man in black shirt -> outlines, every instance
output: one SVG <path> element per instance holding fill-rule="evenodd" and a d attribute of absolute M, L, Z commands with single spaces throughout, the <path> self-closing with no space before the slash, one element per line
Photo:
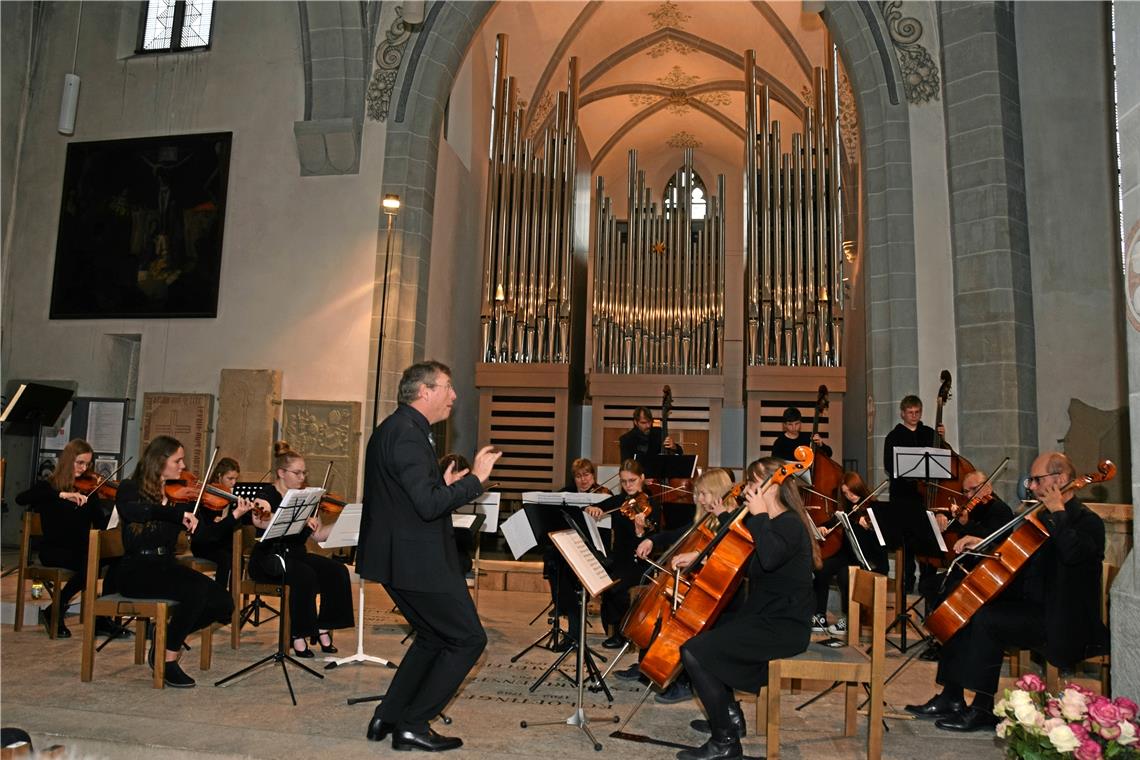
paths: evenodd
<path fill-rule="evenodd" d="M 831 457 L 832 451 L 831 447 L 822 442 L 822 438 L 817 432 L 814 436 L 802 431 L 802 415 L 799 409 L 795 407 L 787 407 L 784 412 L 782 418 L 783 433 L 774 440 L 772 447 L 772 456 L 789 461 L 795 460 L 794 451 L 799 446 L 815 446 L 817 453 L 827 457 Z"/>
<path fill-rule="evenodd" d="M 683 453 L 680 446 L 675 445 L 672 436 L 663 436 L 661 427 L 653 427 L 653 415 L 647 407 L 639 406 L 633 412 L 633 427 L 619 438 L 621 461 L 643 457 L 650 454 L 679 454 Z"/>

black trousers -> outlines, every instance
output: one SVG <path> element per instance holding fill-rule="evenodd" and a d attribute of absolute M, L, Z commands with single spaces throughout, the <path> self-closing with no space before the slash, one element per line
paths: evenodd
<path fill-rule="evenodd" d="M 145 557 L 126 557 L 120 562 L 117 575 L 120 592 L 125 595 L 142 598 L 175 600 L 179 603 L 172 608 L 167 625 L 167 651 L 180 651 L 183 643 L 190 634 L 215 622 L 224 623 L 229 622 L 233 608 L 232 598 L 225 590 L 207 576 L 177 562 L 171 557 Z"/>
<path fill-rule="evenodd" d="M 383 721 L 395 724 L 398 730 L 427 731 L 429 720 L 438 715 L 454 696 L 486 646 L 487 638 L 465 584 L 457 575 L 453 589 L 442 592 L 428 592 L 399 589 L 385 582 L 384 587 L 415 632 L 414 640 L 402 660 L 376 713 Z"/>
<path fill-rule="evenodd" d="M 190 547 L 193 555 L 198 558 L 211 561 L 216 564 L 214 580 L 223 588 L 228 590 L 232 564 L 232 540 L 229 536 L 222 539 L 209 539 L 199 540 L 192 536 L 190 542 Z"/>
<path fill-rule="evenodd" d="M 87 551 L 85 546 L 81 549 L 74 547 L 51 546 L 45 545 L 40 548 L 39 553 L 40 562 L 46 566 L 67 568 L 74 573 L 58 591 L 57 598 L 61 611 L 61 615 L 65 613 L 70 600 L 83 590 L 86 580 Z"/>
<path fill-rule="evenodd" d="M 1028 648 L 1040 646 L 1045 643 L 1045 625 L 1044 610 L 1040 604 L 1020 599 L 998 599 L 983 606 L 973 617 L 970 622 L 943 646 L 936 680 L 944 686 L 961 687 L 992 696 L 997 690 L 1005 648 L 1009 646 Z"/>
<path fill-rule="evenodd" d="M 350 576 L 345 565 L 323 556 L 309 553 L 302 547 L 290 547 L 282 554 L 286 564 L 286 581 L 290 589 L 291 636 L 295 638 L 315 636 L 319 630 L 331 630 L 354 627 L 354 622 Z M 255 550 L 250 560 L 250 577 L 259 582 L 278 582 L 282 577 L 282 567 L 277 555 L 265 550 Z M 319 594 L 321 598 L 319 613 L 316 600 Z"/>

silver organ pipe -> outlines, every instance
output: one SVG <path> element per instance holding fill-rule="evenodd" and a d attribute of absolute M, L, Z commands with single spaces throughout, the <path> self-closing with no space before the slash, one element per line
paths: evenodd
<path fill-rule="evenodd" d="M 746 359 L 750 365 L 841 366 L 843 251 L 837 59 L 833 49 L 827 70 L 816 67 L 812 79 L 812 101 L 806 110 L 802 133 L 793 133 L 786 149 L 779 122 L 773 120 L 768 88 L 756 81 L 755 52 L 745 51 L 745 79 L 744 232 L 746 279 L 745 298 Z"/>
<path fill-rule="evenodd" d="M 629 151 L 626 194 L 627 215 L 623 225 L 616 217 L 602 177 L 598 177 L 595 191 L 594 272 L 592 300 L 594 369 L 609 373 L 682 374 L 720 373 L 722 364 L 724 321 L 724 176 L 718 176 L 716 195 L 708 197 L 704 223 L 694 238 L 691 201 L 692 149 L 685 149 L 682 167 L 673 178 L 676 196 L 658 205 L 637 164 L 637 151 Z"/>
<path fill-rule="evenodd" d="M 485 217 L 480 311 L 483 362 L 535 363 L 566 363 L 570 362 L 572 272 L 577 129 L 579 94 L 577 59 L 570 58 L 567 90 L 559 93 L 553 123 L 536 137 L 526 137 L 523 123 L 525 110 L 519 106 L 516 80 L 505 75 L 508 55 L 506 35 L 497 35 L 492 90 L 491 131 Z"/>

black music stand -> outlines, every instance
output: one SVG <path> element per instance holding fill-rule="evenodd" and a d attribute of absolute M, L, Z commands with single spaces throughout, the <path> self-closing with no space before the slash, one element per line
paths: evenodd
<path fill-rule="evenodd" d="M 30 382 L 20 384 L 0 414 L 0 419 L 6 435 L 30 435 L 32 439 L 31 454 L 29 465 L 29 482 L 35 483 L 40 448 L 42 427 L 54 426 L 76 393 L 73 389 Z"/>
<path fill-rule="evenodd" d="M 263 601 L 260 594 L 255 594 L 250 602 L 240 610 L 238 627 L 239 631 L 248 623 L 254 627 L 259 627 L 263 622 L 267 622 L 281 615 L 278 610 Z M 259 497 L 267 486 L 266 482 L 253 481 L 236 483 L 233 488 L 233 493 L 237 496 L 251 500 Z M 261 610 L 266 610 L 269 614 L 263 621 L 261 617 Z M 240 583 L 241 578 L 231 579 L 231 583 Z M 248 518 L 244 518 L 244 522 L 248 522 Z"/>
<path fill-rule="evenodd" d="M 673 478 L 693 478 L 697 462 L 697 455 L 675 454 L 635 454 L 634 459 L 641 464 L 647 477 L 660 481 L 666 481 Z"/>
<path fill-rule="evenodd" d="M 274 512 L 270 523 L 259 540 L 266 541 L 286 536 L 293 536 L 301 533 L 310 517 L 315 514 L 325 490 L 318 488 L 291 490 L 286 493 L 281 505 Z M 310 668 L 285 652 L 285 642 L 288 635 L 278 635 L 276 651 L 216 682 L 215 686 L 220 687 L 255 670 L 265 664 L 273 662 L 281 665 L 282 670 L 293 705 L 297 706 L 297 702 L 286 665 L 291 664 L 322 680 L 324 675 Z M 282 555 L 276 555 L 281 564 L 282 572 L 281 585 L 287 587 L 287 563 Z"/>

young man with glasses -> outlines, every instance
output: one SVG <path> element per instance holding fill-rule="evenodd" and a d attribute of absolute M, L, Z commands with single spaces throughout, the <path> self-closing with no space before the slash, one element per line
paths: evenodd
<path fill-rule="evenodd" d="M 1047 661 L 1063 669 L 1106 650 L 1109 636 L 1100 616 L 1101 571 L 1105 544 L 1104 522 L 1074 495 L 1065 495 L 1062 490 L 1076 475 L 1071 459 L 1061 452 L 1049 452 L 1036 457 L 1031 468 L 1027 487 L 1044 508 L 1038 513 L 1049 535 L 1011 584 L 995 599 L 988 602 L 944 646 L 936 678 L 944 690 L 923 705 L 908 705 L 906 709 L 919 717 L 936 719 L 937 728 L 953 731 L 992 730 L 997 722 L 992 709 L 1006 647 L 1034 649 L 1043 653 Z M 959 542 L 964 550 L 977 546 L 982 539 L 970 536 Z M 964 689 L 974 691 L 973 703 L 965 705 Z"/>
<path fill-rule="evenodd" d="M 430 360 L 407 367 L 399 384 L 397 409 L 374 430 L 367 447 L 357 570 L 363 578 L 381 582 L 416 634 L 368 727 L 367 739 L 379 742 L 391 732 L 393 749 L 435 751 L 456 749 L 463 745 L 460 738 L 441 736 L 429 727 L 428 721 L 437 716 L 456 693 L 488 642 L 459 565 L 450 513 L 481 493 L 500 452 L 487 445 L 476 454 L 470 470 L 457 470 L 453 462 L 441 472 L 430 427 L 448 418 L 456 398 L 448 366 Z"/>

